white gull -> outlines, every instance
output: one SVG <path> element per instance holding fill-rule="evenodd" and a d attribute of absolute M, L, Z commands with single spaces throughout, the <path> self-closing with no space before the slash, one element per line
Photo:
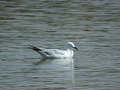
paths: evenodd
<path fill-rule="evenodd" d="M 42 56 L 42 58 L 48 59 L 59 58 L 72 58 L 74 55 L 73 49 L 78 50 L 78 49 L 74 44 L 73 42 L 67 42 L 66 46 L 66 50 L 55 49 L 51 49 L 39 48 L 32 45 L 30 45 L 30 48 L 38 53 Z"/>

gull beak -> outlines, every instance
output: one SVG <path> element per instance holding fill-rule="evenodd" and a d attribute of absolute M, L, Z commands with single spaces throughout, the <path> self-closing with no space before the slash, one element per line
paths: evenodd
<path fill-rule="evenodd" d="M 78 51 L 78 48 L 77 47 L 73 47 L 74 49 Z"/>

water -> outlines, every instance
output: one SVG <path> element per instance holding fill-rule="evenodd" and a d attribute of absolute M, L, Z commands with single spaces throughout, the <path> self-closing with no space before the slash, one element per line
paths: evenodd
<path fill-rule="evenodd" d="M 120 0 L 69 0 L 71 1 L 63 0 L 1 0 L 0 3 L 0 90 L 119 90 L 120 76 L 120 17 L 119 19 L 120 13 L 119 14 L 120 7 Z M 71 41 L 75 43 L 79 49 L 79 51 L 75 52 L 75 56 L 73 60 L 47 60 L 43 62 L 40 62 L 40 56 L 35 52 L 27 48 L 27 44 L 33 44 L 40 47 L 43 46 L 46 48 L 63 48 L 66 41 Z"/>

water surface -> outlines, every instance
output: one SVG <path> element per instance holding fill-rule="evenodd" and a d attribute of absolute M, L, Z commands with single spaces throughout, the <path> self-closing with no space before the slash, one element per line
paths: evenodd
<path fill-rule="evenodd" d="M 120 0 L 19 0 L 1 0 L 0 3 L 0 89 L 3 90 L 64 90 L 119 90 L 120 76 L 120 17 L 119 19 L 120 13 Z M 75 43 L 79 49 L 79 51 L 75 52 L 75 56 L 73 60 L 47 60 L 41 63 L 40 60 L 40 55 L 33 51 L 27 48 L 29 44 L 33 44 L 36 46 L 48 48 L 64 48 L 64 46 L 67 41 L 71 41 Z"/>

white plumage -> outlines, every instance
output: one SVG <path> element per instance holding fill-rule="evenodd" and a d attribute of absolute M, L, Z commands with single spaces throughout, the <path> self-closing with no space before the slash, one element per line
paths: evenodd
<path fill-rule="evenodd" d="M 75 47 L 74 43 L 70 42 L 68 42 L 66 46 L 66 50 L 55 49 L 51 49 L 39 48 L 32 45 L 30 45 L 30 48 L 37 52 L 44 58 L 49 58 L 47 59 L 54 58 L 72 58 L 74 54 L 73 49 L 73 48 L 77 50 L 78 50 L 76 46 Z"/>

